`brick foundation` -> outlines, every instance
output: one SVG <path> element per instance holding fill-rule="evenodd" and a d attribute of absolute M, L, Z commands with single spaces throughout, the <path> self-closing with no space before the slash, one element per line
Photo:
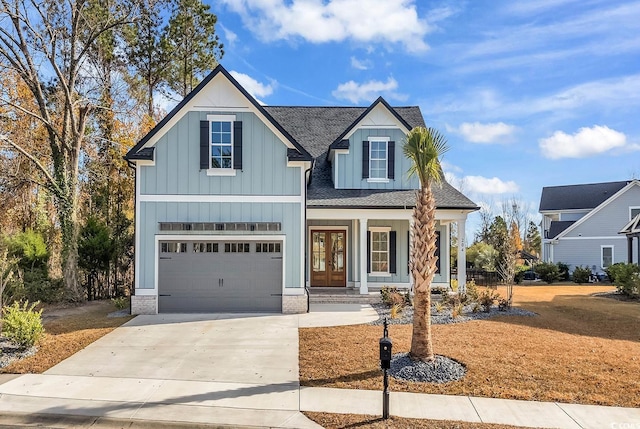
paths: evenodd
<path fill-rule="evenodd" d="M 300 295 L 282 295 L 282 314 L 298 314 L 307 312 L 307 296 L 304 294 Z"/>
<path fill-rule="evenodd" d="M 150 295 L 135 295 L 131 297 L 131 315 L 153 315 L 157 314 L 157 308 L 156 303 L 157 297 Z"/>

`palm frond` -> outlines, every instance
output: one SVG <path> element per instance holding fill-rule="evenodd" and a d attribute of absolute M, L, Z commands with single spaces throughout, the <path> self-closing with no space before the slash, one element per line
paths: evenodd
<path fill-rule="evenodd" d="M 440 183 L 442 176 L 442 171 L 440 163 L 440 157 L 449 150 L 446 139 L 438 130 L 432 128 L 416 127 L 410 131 L 406 137 L 403 147 L 403 152 L 408 158 L 412 160 L 412 165 L 409 171 L 409 176 L 417 175 L 423 187 L 431 182 Z"/>

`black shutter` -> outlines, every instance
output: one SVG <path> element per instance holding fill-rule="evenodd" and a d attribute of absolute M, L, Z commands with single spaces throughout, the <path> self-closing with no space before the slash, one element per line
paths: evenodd
<path fill-rule="evenodd" d="M 367 231 L 367 250 L 366 248 L 367 254 L 367 273 L 371 273 L 371 235 L 370 231 Z"/>
<path fill-rule="evenodd" d="M 209 121 L 200 121 L 200 169 L 209 169 L 210 163 L 209 135 Z"/>
<path fill-rule="evenodd" d="M 397 273 L 396 266 L 396 260 L 397 256 L 396 247 L 396 231 L 390 231 L 389 255 L 389 272 L 393 274 Z"/>
<path fill-rule="evenodd" d="M 233 125 L 234 127 L 233 157 L 233 168 L 240 171 L 243 167 L 242 160 L 242 121 L 234 121 Z"/>
<path fill-rule="evenodd" d="M 395 142 L 393 141 L 389 141 L 388 144 L 388 164 L 387 168 L 388 174 L 387 172 L 388 179 L 394 179 L 395 173 Z"/>
<path fill-rule="evenodd" d="M 362 178 L 364 179 L 368 179 L 369 177 L 369 141 L 363 141 L 362 167 Z"/>
<path fill-rule="evenodd" d="M 436 247 L 435 251 L 436 263 L 436 274 L 440 273 L 440 232 L 436 230 Z"/>

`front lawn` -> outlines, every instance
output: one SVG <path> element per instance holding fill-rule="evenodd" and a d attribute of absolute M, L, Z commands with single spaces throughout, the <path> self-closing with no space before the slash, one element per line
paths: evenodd
<path fill-rule="evenodd" d="M 590 296 L 594 293 L 613 290 L 611 286 L 515 286 L 513 304 L 539 314 L 535 317 L 501 316 L 490 319 L 447 325 L 434 325 L 433 332 L 435 351 L 464 363 L 468 372 L 462 380 L 440 385 L 391 380 L 391 391 L 403 391 L 573 403 L 640 407 L 640 314 L 640 303 Z M 383 334 L 380 326 L 358 325 L 326 328 L 300 329 L 300 379 L 302 385 L 312 386 L 382 390 L 382 376 L 378 359 L 378 340 Z M 407 352 L 410 346 L 411 325 L 392 325 L 389 329 L 394 353 Z"/>

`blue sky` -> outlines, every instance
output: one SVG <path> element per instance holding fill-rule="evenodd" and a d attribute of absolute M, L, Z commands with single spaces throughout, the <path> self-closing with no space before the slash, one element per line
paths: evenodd
<path fill-rule="evenodd" d="M 392 106 L 419 105 L 428 124 L 446 134 L 450 148 L 443 161 L 448 180 L 480 205 L 492 206 L 497 213 L 502 201 L 517 197 L 535 218 L 542 186 L 624 180 L 640 177 L 640 1 L 540 0 L 515 1 L 307 0 L 206 0 L 218 16 L 217 30 L 227 50 L 221 62 L 260 101 L 269 105 L 368 105 L 381 94 Z"/>

